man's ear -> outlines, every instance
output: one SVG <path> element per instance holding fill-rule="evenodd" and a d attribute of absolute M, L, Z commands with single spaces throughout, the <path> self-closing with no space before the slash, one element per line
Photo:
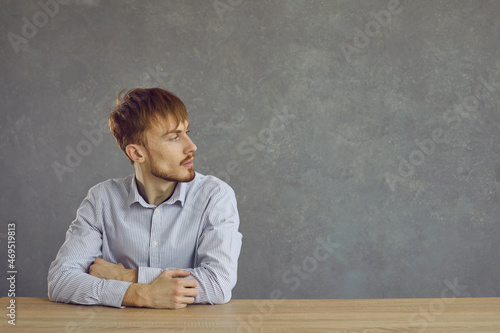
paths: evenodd
<path fill-rule="evenodd" d="M 126 152 L 130 159 L 135 162 L 139 163 L 143 163 L 145 160 L 145 152 L 144 148 L 140 145 L 134 144 L 128 144 L 126 148 Z"/>

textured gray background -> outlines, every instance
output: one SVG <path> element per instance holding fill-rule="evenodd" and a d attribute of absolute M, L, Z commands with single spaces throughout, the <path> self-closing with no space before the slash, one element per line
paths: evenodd
<path fill-rule="evenodd" d="M 285 298 L 352 298 L 439 297 L 451 281 L 458 281 L 461 296 L 500 296 L 500 268 L 498 250 L 500 239 L 500 1 L 404 1 L 378 24 L 372 13 L 387 11 L 391 1 L 252 1 L 248 0 L 172 1 L 64 0 L 54 15 L 44 15 L 37 1 L 3 0 L 0 6 L 1 78 L 1 119 L 0 160 L 2 169 L 1 194 L 0 266 L 6 271 L 6 234 L 8 221 L 17 222 L 17 296 L 46 296 L 46 271 L 63 242 L 66 231 L 89 188 L 99 182 L 134 172 L 110 134 L 99 127 L 113 106 L 116 95 L 122 88 L 161 86 L 181 96 L 190 114 L 193 139 L 198 146 L 195 170 L 227 180 L 237 194 L 244 240 L 234 298 L 270 298 L 272 291 Z M 33 15 L 40 26 L 35 32 L 25 28 L 26 40 L 15 47 L 8 38 L 10 32 L 22 37 L 25 20 L 33 22 Z M 70 160 L 72 171 L 57 175 L 54 166 L 69 168 L 66 158 L 69 149 L 82 152 L 81 160 Z M 331 253 L 317 250 L 321 240 L 337 243 Z M 85 137 L 84 130 L 95 134 L 94 145 Z M 2 297 L 8 293 L 5 278 L 0 290 Z M 416 142 L 426 142 L 421 149 Z"/>

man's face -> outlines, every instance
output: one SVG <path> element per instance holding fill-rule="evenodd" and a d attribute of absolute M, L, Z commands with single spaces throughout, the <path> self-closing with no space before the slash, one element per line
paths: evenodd
<path fill-rule="evenodd" d="M 175 120 L 169 117 L 169 125 L 165 120 L 161 120 L 153 124 L 145 134 L 147 142 L 146 146 L 147 156 L 150 172 L 154 176 L 167 181 L 188 182 L 194 179 L 195 175 L 193 168 L 194 151 L 198 150 L 196 146 L 187 135 L 189 127 L 188 121 L 179 124 L 178 128 L 169 128 L 168 125 L 175 126 Z"/>

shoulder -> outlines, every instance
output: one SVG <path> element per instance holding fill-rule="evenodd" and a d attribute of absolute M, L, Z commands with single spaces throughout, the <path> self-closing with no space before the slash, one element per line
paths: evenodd
<path fill-rule="evenodd" d="M 187 196 L 191 199 L 190 203 L 196 203 L 197 206 L 203 209 L 205 217 L 204 221 L 214 226 L 228 223 L 227 225 L 234 223 L 238 224 L 239 220 L 236 196 L 232 188 L 226 183 L 215 176 L 207 175 L 207 176 L 197 173 L 195 179 L 192 181 L 194 186 L 191 191 L 192 195 Z"/>
<path fill-rule="evenodd" d="M 129 176 L 121 178 L 108 179 L 108 180 L 101 182 L 93 186 L 89 190 L 89 196 L 104 197 L 109 196 L 118 197 L 122 196 L 127 197 L 130 190 L 132 180 L 134 175 L 129 175 Z"/>
<path fill-rule="evenodd" d="M 204 175 L 200 173 L 196 172 L 196 175 L 193 181 L 190 182 L 191 188 L 194 192 L 198 192 L 205 195 L 211 197 L 218 196 L 229 196 L 234 197 L 235 195 L 234 191 L 227 183 L 216 177 L 211 175 Z"/>

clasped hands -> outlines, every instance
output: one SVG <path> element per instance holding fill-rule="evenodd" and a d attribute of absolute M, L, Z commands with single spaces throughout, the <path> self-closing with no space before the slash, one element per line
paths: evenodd
<path fill-rule="evenodd" d="M 181 279 L 190 275 L 190 271 L 185 271 L 181 269 L 167 270 L 163 271 L 154 281 L 149 284 L 138 284 L 138 270 L 126 269 L 122 263 L 114 264 L 98 257 L 89 268 L 89 274 L 101 279 L 125 281 L 134 283 L 128 289 L 123 300 L 122 305 L 129 306 L 178 309 L 194 303 L 194 299 L 198 294 L 198 282 L 195 278 Z"/>

